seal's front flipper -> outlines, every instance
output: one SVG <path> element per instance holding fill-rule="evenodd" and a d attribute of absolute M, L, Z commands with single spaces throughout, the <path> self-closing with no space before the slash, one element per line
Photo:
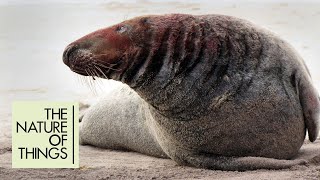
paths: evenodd
<path fill-rule="evenodd" d="M 303 165 L 307 164 L 307 161 L 301 159 L 297 160 L 282 160 L 269 158 L 259 157 L 232 157 L 214 156 L 192 155 L 185 157 L 185 158 L 182 162 L 183 165 L 193 166 L 193 167 L 213 169 L 217 170 L 240 171 L 252 170 L 261 169 L 282 169 L 289 168 L 296 165 Z"/>
<path fill-rule="evenodd" d="M 301 105 L 303 110 L 304 118 L 307 130 L 308 130 L 309 138 L 310 141 L 313 142 L 316 140 L 319 132 L 319 123 L 320 107 L 319 96 L 316 90 L 311 83 L 311 79 L 308 77 L 304 78 L 301 78 L 298 85 L 299 89 L 299 96 Z"/>

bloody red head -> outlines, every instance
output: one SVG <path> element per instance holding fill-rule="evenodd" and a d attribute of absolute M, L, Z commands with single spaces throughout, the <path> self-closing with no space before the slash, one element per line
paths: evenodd
<path fill-rule="evenodd" d="M 153 16 L 144 16 L 125 21 L 116 25 L 91 33 L 70 44 L 65 50 L 63 57 L 64 63 L 69 66 L 72 71 L 84 75 L 95 76 L 105 78 L 110 78 L 124 82 L 133 87 L 142 85 L 152 81 L 157 76 L 165 81 L 171 76 L 185 71 L 185 69 L 197 63 L 200 58 L 213 56 L 217 49 L 217 43 L 216 38 L 212 37 L 212 33 L 204 33 L 207 28 L 200 18 L 195 18 L 194 16 L 181 14 L 169 14 L 171 15 Z M 205 48 L 208 51 L 205 57 L 204 54 Z M 210 40 L 202 42 L 205 38 Z"/>
<path fill-rule="evenodd" d="M 116 78 L 130 64 L 130 60 L 139 50 L 145 44 L 144 39 L 148 34 L 148 30 L 150 25 L 148 19 L 150 17 L 140 17 L 131 20 L 125 21 L 116 25 L 103 29 L 98 30 L 79 39 L 67 46 L 63 54 L 63 62 L 73 71 L 82 75 L 89 76 L 96 76 L 104 78 Z"/>

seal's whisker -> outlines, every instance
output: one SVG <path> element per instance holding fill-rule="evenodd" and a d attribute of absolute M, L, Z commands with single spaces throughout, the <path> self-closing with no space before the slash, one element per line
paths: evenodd
<path fill-rule="evenodd" d="M 105 66 L 105 68 L 111 68 L 115 69 L 116 68 L 112 68 L 117 65 L 119 64 L 117 64 L 105 63 L 105 62 L 98 60 L 94 63 L 96 64 L 100 64 L 99 65 Z"/>
<path fill-rule="evenodd" d="M 81 79 L 81 84 L 85 86 L 90 87 L 88 86 L 87 77 L 83 76 L 79 76 L 80 81 Z"/>
<path fill-rule="evenodd" d="M 99 67 L 94 65 L 95 69 L 96 68 L 107 80 L 108 78 L 105 74 Z"/>
<path fill-rule="evenodd" d="M 91 91 L 95 94 L 97 93 L 96 90 L 96 88 L 94 82 L 91 78 L 86 78 L 86 83 L 90 90 Z M 91 70 L 89 69 L 91 68 L 89 68 L 85 70 L 89 76 L 93 77 L 93 74 Z"/>
<path fill-rule="evenodd" d="M 84 76 L 80 76 L 81 83 L 84 85 L 87 85 L 86 81 L 86 77 Z"/>
<path fill-rule="evenodd" d="M 83 78 L 85 85 L 86 83 L 86 86 L 90 87 L 88 83 L 87 77 L 85 77 Z M 85 69 L 85 72 L 89 75 L 88 71 Z"/>
<path fill-rule="evenodd" d="M 93 64 L 104 68 L 109 69 L 116 71 L 120 71 L 122 69 L 118 69 L 110 67 L 100 63 L 92 62 Z"/>
<path fill-rule="evenodd" d="M 99 73 L 97 72 L 95 68 L 92 68 L 92 70 L 96 77 L 99 77 Z"/>
<path fill-rule="evenodd" d="M 90 89 L 92 89 L 92 83 L 91 78 L 86 78 L 87 81 L 86 82 Z M 92 77 L 92 73 L 89 69 L 85 69 L 86 73 L 90 76 Z"/>
<path fill-rule="evenodd" d="M 87 77 L 85 76 L 78 76 L 78 78 L 79 78 L 82 85 L 87 86 L 88 86 L 87 79 Z"/>
<path fill-rule="evenodd" d="M 76 76 L 75 74 L 77 81 L 76 79 L 77 83 L 78 83 L 82 85 L 86 85 L 84 79 L 86 78 L 84 76 L 76 74 Z"/>
<path fill-rule="evenodd" d="M 88 69 L 84 69 L 84 71 L 88 74 L 86 75 L 90 75 L 88 71 L 86 70 Z"/>
<path fill-rule="evenodd" d="M 115 64 L 109 64 L 109 63 L 106 63 L 107 65 L 103 64 L 103 63 L 97 60 L 96 62 L 92 62 L 93 64 L 95 64 L 95 65 L 100 65 L 100 66 L 103 66 L 104 68 L 112 68 L 112 67 L 110 67 L 110 66 L 114 66 Z M 109 66 L 109 65 L 111 65 Z"/>
<path fill-rule="evenodd" d="M 91 78 L 90 81 L 95 93 L 97 93 L 97 89 L 96 91 L 97 88 L 100 89 L 102 85 L 102 80 L 99 78 L 95 78 L 94 80 L 96 81 L 94 81 L 93 82 Z M 91 67 L 89 68 L 91 73 L 92 73 L 93 76 L 97 77 L 101 76 L 100 75 L 96 69 L 94 65 L 93 66 L 89 66 Z"/>
<path fill-rule="evenodd" d="M 95 79 L 94 75 L 95 77 L 95 75 L 91 69 L 92 68 L 88 68 L 89 73 L 90 71 L 90 76 L 91 76 L 94 81 Z"/>

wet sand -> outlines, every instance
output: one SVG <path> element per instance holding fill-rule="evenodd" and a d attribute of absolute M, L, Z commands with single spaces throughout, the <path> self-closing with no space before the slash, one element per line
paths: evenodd
<path fill-rule="evenodd" d="M 99 149 L 88 146 L 80 146 L 80 169 L 11 169 L 11 103 L 15 100 L 48 100 L 79 101 L 84 102 L 91 101 L 114 86 L 114 82 L 100 80 L 100 85 L 95 88 L 96 92 L 92 92 L 89 88 L 78 80 L 78 76 L 71 72 L 62 62 L 61 58 L 64 47 L 70 42 L 90 32 L 139 15 L 150 14 L 179 13 L 202 14 L 225 14 L 247 19 L 276 33 L 295 47 L 305 60 L 313 77 L 314 82 L 318 90 L 320 90 L 320 44 L 320 23 L 320 3 L 289 3 L 285 2 L 269 3 L 245 3 L 237 1 L 229 1 L 225 3 L 204 0 L 185 3 L 176 1 L 170 2 L 141 0 L 136 3 L 129 3 L 125 1 L 96 1 L 88 3 L 84 1 L 77 3 L 66 2 L 52 3 L 32 3 L 26 4 L 14 3 L 8 4 L 0 2 L 0 68 L 1 72 L 0 83 L 0 179 L 45 179 L 49 178 L 66 179 L 162 179 L 267 179 L 320 179 L 320 168 L 319 159 L 315 159 L 314 163 L 307 166 L 298 166 L 290 169 L 277 171 L 263 170 L 244 172 L 228 172 L 199 169 L 177 166 L 172 160 L 154 158 L 131 152 L 121 152 Z M 308 143 L 303 146 L 300 156 L 305 157 L 310 157 L 314 154 L 320 153 L 320 140 L 313 144 Z"/>

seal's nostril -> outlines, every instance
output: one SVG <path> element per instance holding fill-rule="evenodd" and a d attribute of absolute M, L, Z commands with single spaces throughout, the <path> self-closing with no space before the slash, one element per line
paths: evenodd
<path fill-rule="evenodd" d="M 67 46 L 63 53 L 63 61 L 68 67 L 70 64 L 70 56 L 72 53 L 73 52 L 77 49 L 77 46 L 75 45 L 71 45 Z"/>

